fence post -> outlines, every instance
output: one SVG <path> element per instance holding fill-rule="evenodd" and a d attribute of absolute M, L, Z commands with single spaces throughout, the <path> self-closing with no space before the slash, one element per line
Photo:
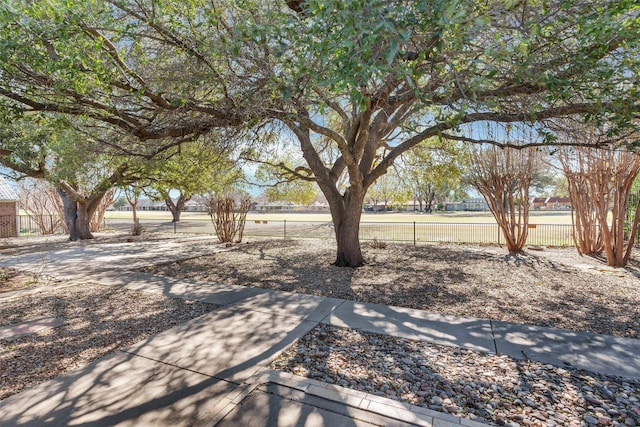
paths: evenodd
<path fill-rule="evenodd" d="M 287 219 L 283 220 L 283 224 L 284 224 L 283 228 L 284 232 L 284 238 L 285 240 L 287 236 L 286 229 L 286 220 Z"/>
<path fill-rule="evenodd" d="M 417 222 L 413 221 L 413 241 L 415 247 L 416 245 L 416 223 Z"/>

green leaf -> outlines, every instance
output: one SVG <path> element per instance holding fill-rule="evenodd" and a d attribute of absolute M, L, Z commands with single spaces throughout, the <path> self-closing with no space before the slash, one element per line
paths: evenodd
<path fill-rule="evenodd" d="M 399 50 L 399 46 L 396 40 L 391 40 L 389 48 L 389 51 L 387 52 L 386 59 L 388 65 L 392 64 Z"/>

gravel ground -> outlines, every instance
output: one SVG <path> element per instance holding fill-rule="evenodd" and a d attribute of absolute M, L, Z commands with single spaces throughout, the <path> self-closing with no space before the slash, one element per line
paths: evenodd
<path fill-rule="evenodd" d="M 15 291 L 28 288 L 38 284 L 38 280 L 34 277 L 30 275 L 24 274 L 12 268 L 0 268 L 0 293 Z"/>
<path fill-rule="evenodd" d="M 363 248 L 368 264 L 358 269 L 340 268 L 330 265 L 335 258 L 335 243 L 316 240 L 264 240 L 236 246 L 234 250 L 148 268 L 144 271 L 181 278 L 191 278 L 210 282 L 251 286 L 427 310 L 439 313 L 563 328 L 633 338 L 640 338 L 640 283 L 636 261 L 626 269 L 609 269 L 602 260 L 579 256 L 574 249 L 549 249 L 541 251 L 530 251 L 520 257 L 508 256 L 503 248 L 477 246 L 388 244 L 385 249 L 377 249 L 366 243 Z"/>
<path fill-rule="evenodd" d="M 44 316 L 54 316 L 64 319 L 64 324 L 59 327 L 12 339 L 0 339 L 0 400 L 4 398 L 89 363 L 98 358 L 140 341 L 150 336 L 213 310 L 216 306 L 202 302 L 186 301 L 147 293 L 88 283 L 71 284 L 63 282 L 45 284 L 40 277 L 39 286 L 16 291 L 26 293 L 16 298 L 11 298 L 15 293 L 0 293 L 0 326 L 14 325 Z M 24 277 L 32 282 L 34 278 Z"/>
<path fill-rule="evenodd" d="M 68 235 L 52 235 L 21 237 L 7 238 L 0 239 L 0 255 L 22 255 L 51 250 L 58 249 L 62 247 L 69 248 L 94 246 L 98 244 L 103 244 L 146 241 L 168 241 L 176 239 L 176 234 L 170 233 L 145 233 L 139 236 L 133 236 L 127 233 L 99 232 L 94 232 L 94 239 L 86 240 L 69 241 Z M 191 237 L 182 235 L 177 237 Z"/>
<path fill-rule="evenodd" d="M 395 338 L 352 330 L 320 325 L 309 333 L 272 363 L 271 368 L 383 396 L 478 421 L 500 426 L 640 426 L 640 381 L 595 374 L 577 370 L 565 369 L 528 361 L 517 361 L 507 357 Z"/>
<path fill-rule="evenodd" d="M 271 240 L 239 245 L 234 251 L 162 265 L 145 270 L 176 277 L 186 277 L 218 283 L 229 283 L 416 308 L 442 313 L 548 326 L 634 338 L 640 334 L 640 286 L 636 261 L 625 269 L 611 269 L 600 259 L 579 256 L 574 249 L 550 249 L 530 251 L 518 257 L 508 256 L 501 248 L 446 245 L 413 246 L 389 244 L 382 249 L 365 245 L 366 266 L 355 270 L 330 266 L 335 250 L 332 242 Z M 489 354 L 321 325 L 309 333 L 271 364 L 272 368 L 372 393 L 499 426 L 640 426 L 640 381 L 556 367 Z"/>

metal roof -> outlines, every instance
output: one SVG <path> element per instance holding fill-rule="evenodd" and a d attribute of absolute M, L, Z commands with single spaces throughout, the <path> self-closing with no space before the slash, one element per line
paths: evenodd
<path fill-rule="evenodd" d="M 1 175 L 0 177 L 0 201 L 20 201 L 19 197 L 15 191 Z"/>

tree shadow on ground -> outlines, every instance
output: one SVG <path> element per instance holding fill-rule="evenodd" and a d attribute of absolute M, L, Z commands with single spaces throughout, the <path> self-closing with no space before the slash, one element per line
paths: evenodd
<path fill-rule="evenodd" d="M 11 301 L 0 301 L 0 317 L 3 326 L 22 322 L 44 316 L 50 316 L 65 319 L 62 326 L 8 340 L 0 340 L 0 365 L 3 371 L 11 374 L 3 376 L 0 400 L 9 395 L 89 363 L 94 360 L 179 324 L 214 310 L 217 306 L 210 304 L 150 295 L 113 286 L 78 285 L 62 290 L 46 290 Z M 134 313 L 130 304 L 131 300 L 137 300 Z"/>
<path fill-rule="evenodd" d="M 426 310 L 439 313 L 555 327 L 628 337 L 640 337 L 640 315 L 637 308 L 640 301 L 640 290 L 633 277 L 621 280 L 614 273 L 596 271 L 588 272 L 534 253 L 526 253 L 514 256 L 492 248 L 482 248 L 457 245 L 426 245 L 388 244 L 386 249 L 377 249 L 363 243 L 367 264 L 359 269 L 339 268 L 331 265 L 335 255 L 333 244 L 314 241 L 290 240 L 268 240 L 239 245 L 232 251 L 149 268 L 151 272 L 179 278 L 190 278 L 212 283 L 248 286 Z"/>
<path fill-rule="evenodd" d="M 384 264 L 374 256 L 368 264 L 358 269 L 336 267 L 331 264 L 335 256 L 334 250 L 330 248 L 318 249 L 308 242 L 297 240 L 276 240 L 258 242 L 237 247 L 232 259 L 222 253 L 143 269 L 149 272 L 173 277 L 194 279 L 215 283 L 249 286 L 366 302 L 397 305 L 420 308 L 433 303 L 433 298 L 441 300 L 443 304 L 451 304 L 468 299 L 464 292 L 448 292 L 446 283 L 457 282 L 474 283 L 474 275 L 465 273 L 457 264 L 459 260 L 455 252 L 443 255 L 451 261 L 445 265 L 431 268 L 425 276 L 424 266 L 405 262 Z M 367 277 L 374 268 L 385 268 L 385 276 Z M 483 292 L 480 288 L 471 286 L 469 292 L 474 293 Z M 309 256 L 299 253 L 308 250 Z M 407 253 L 412 254 L 412 249 L 408 248 Z"/>
<path fill-rule="evenodd" d="M 315 323 L 294 318 L 234 309 L 220 309 L 181 325 L 169 331 L 152 336 L 122 351 L 96 361 L 83 368 L 64 375 L 0 402 L 0 413 L 4 422 L 18 426 L 74 425 L 85 426 L 110 425 L 202 425 L 227 406 L 232 399 L 237 399 L 249 378 L 253 376 L 258 366 L 263 366 L 312 328 Z M 253 416 L 258 420 L 291 416 L 290 412 L 281 414 L 279 407 L 257 408 Z M 317 420 L 319 414 L 310 414 L 310 419 Z M 332 425 L 329 421 L 315 425 Z M 305 415 L 300 416 L 303 424 Z"/>

